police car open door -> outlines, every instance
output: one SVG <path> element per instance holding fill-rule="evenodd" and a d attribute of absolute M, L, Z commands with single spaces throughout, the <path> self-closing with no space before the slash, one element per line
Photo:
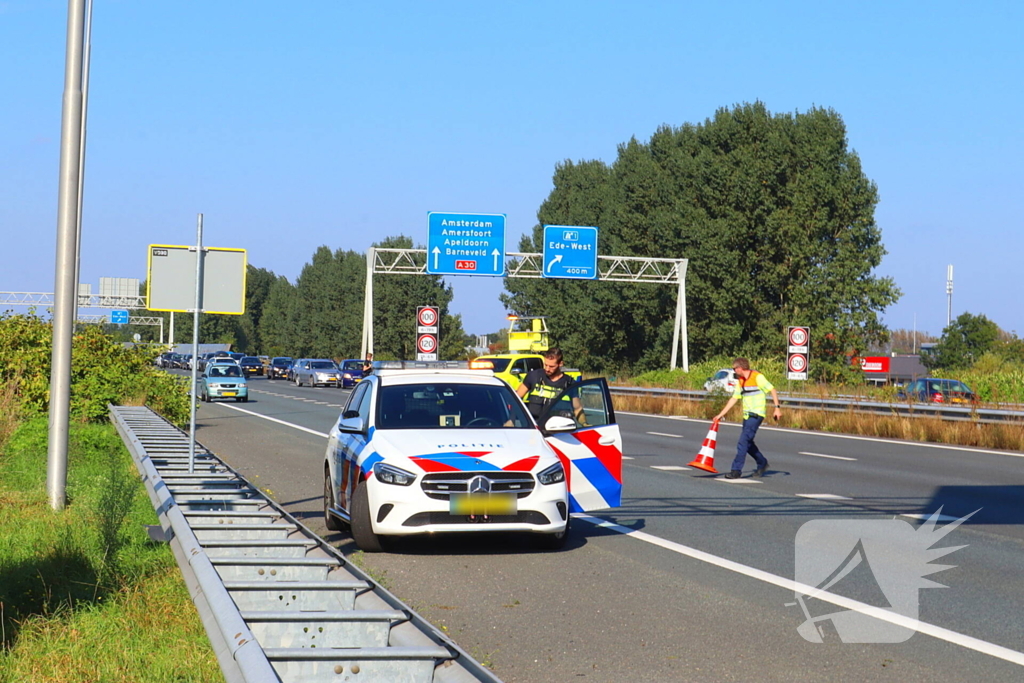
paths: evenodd
<path fill-rule="evenodd" d="M 578 382 L 562 392 L 540 418 L 539 422 L 549 444 L 559 456 L 565 470 L 569 494 L 570 512 L 588 512 L 620 506 L 622 485 L 622 440 L 615 417 L 607 382 L 603 377 Z"/>

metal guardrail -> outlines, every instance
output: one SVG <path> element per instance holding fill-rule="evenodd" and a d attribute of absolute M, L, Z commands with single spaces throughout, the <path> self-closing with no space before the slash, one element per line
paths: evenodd
<path fill-rule="evenodd" d="M 389 683 L 400 680 L 416 683 L 500 683 L 499 679 L 450 640 L 257 489 L 223 461 L 197 444 L 194 472 L 189 474 L 189 436 L 147 408 L 109 406 L 110 416 L 139 469 L 161 525 L 149 530 L 153 538 L 169 542 L 228 683 Z"/>
<path fill-rule="evenodd" d="M 844 412 L 848 411 L 914 418 L 928 417 L 954 421 L 972 421 L 982 423 L 1003 423 L 1013 421 L 1024 421 L 1024 411 L 996 408 L 961 406 L 942 406 L 934 404 L 902 402 L 882 402 L 861 400 L 851 397 L 840 399 L 825 399 L 779 394 L 780 402 L 787 408 L 822 410 L 834 412 Z M 691 400 L 705 400 L 714 395 L 707 391 L 636 387 L 610 386 L 612 394 L 683 398 Z"/>

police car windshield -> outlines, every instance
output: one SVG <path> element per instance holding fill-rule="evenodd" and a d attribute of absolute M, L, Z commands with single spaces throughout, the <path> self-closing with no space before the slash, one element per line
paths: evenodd
<path fill-rule="evenodd" d="M 377 423 L 379 429 L 471 429 L 534 428 L 534 424 L 518 399 L 507 386 L 452 383 L 424 383 L 382 386 L 380 392 L 379 415 Z"/>

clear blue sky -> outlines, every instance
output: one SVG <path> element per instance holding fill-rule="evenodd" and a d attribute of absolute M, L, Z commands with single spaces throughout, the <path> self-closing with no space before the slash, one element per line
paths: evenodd
<path fill-rule="evenodd" d="M 615 159 L 616 145 L 634 136 L 644 141 L 661 125 L 703 121 L 719 107 L 761 99 L 773 113 L 831 106 L 845 118 L 850 142 L 882 196 L 876 214 L 888 253 L 877 273 L 893 276 L 905 294 L 883 317 L 889 326 L 939 333 L 946 322 L 945 265 L 955 264 L 954 313 L 986 314 L 1003 328 L 1024 334 L 1019 258 L 1024 253 L 1022 160 L 1024 156 L 1024 4 L 1017 2 L 617 2 L 156 2 L 95 0 L 81 281 L 97 284 L 101 276 L 145 278 L 145 245 L 194 241 L 196 213 L 204 212 L 207 245 L 248 248 L 251 263 L 294 279 L 318 245 L 363 251 L 374 241 L 403 232 L 425 243 L 427 211 L 506 213 L 511 251 L 535 224 L 537 208 L 550 191 L 554 165 L 565 159 Z M 60 124 L 67 3 L 53 0 L 0 0 L 0 291 L 52 291 Z M 500 278 L 454 278 L 456 311 L 471 334 L 493 331 L 504 325 Z"/>

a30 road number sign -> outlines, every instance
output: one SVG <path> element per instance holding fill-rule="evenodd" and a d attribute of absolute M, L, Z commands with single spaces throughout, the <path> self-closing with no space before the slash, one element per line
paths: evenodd
<path fill-rule="evenodd" d="M 787 335 L 787 380 L 806 380 L 808 376 L 809 360 L 809 327 L 793 326 L 788 328 Z"/>

